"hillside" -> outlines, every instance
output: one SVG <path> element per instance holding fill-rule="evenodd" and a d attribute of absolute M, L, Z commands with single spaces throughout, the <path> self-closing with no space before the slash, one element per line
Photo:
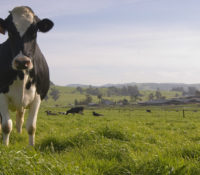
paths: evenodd
<path fill-rule="evenodd" d="M 172 88 L 183 87 L 185 89 L 187 89 L 189 87 L 194 87 L 198 89 L 200 89 L 200 84 L 193 84 L 177 83 L 139 83 L 131 82 L 133 83 L 116 84 L 107 84 L 100 86 L 92 86 L 95 87 L 106 87 L 104 88 L 112 87 L 116 87 L 121 88 L 125 86 L 134 86 L 136 85 L 139 89 L 140 90 L 155 90 L 160 89 L 162 91 L 168 91 L 172 89 Z M 77 84 L 71 84 L 67 85 L 67 87 L 88 87 L 91 85 Z"/>
<path fill-rule="evenodd" d="M 41 103 L 45 106 L 56 106 L 54 105 L 65 107 L 74 105 L 76 99 L 78 101 L 83 101 L 86 97 L 89 93 L 89 95 L 92 99 L 91 103 L 99 103 L 99 99 L 97 94 L 101 94 L 102 98 L 103 99 L 110 100 L 115 102 L 126 99 L 130 102 L 131 100 L 130 96 L 127 95 L 113 94 L 113 90 L 115 93 L 116 89 L 110 88 L 101 87 L 95 88 L 97 87 L 91 87 L 92 91 L 87 90 L 90 88 L 86 87 L 81 88 L 83 92 L 78 91 L 77 88 L 73 87 L 57 86 L 52 85 L 48 93 L 48 98 Z M 151 93 L 155 95 L 156 90 L 139 90 L 140 95 L 136 101 L 133 103 L 140 101 L 147 101 L 148 99 L 149 94 L 151 94 Z M 166 99 L 175 97 L 176 95 L 181 96 L 181 92 L 161 90 L 163 91 L 160 91 L 162 96 L 164 96 Z M 59 95 L 58 99 L 54 100 L 51 95 L 52 89 L 56 89 L 58 91 Z"/>

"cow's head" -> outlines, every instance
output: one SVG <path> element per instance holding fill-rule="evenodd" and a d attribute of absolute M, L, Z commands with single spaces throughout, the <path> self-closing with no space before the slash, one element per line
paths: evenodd
<path fill-rule="evenodd" d="M 29 70 L 33 68 L 33 57 L 35 52 L 36 44 L 37 31 L 43 32 L 47 32 L 53 27 L 53 23 L 52 21 L 48 19 L 44 19 L 40 20 L 34 13 L 31 8 L 24 6 L 14 8 L 11 12 L 10 10 L 10 15 L 4 20 L 0 18 L 0 33 L 5 34 L 5 32 L 8 32 L 9 41 L 12 57 L 13 58 L 12 63 L 12 68 L 16 70 Z"/>

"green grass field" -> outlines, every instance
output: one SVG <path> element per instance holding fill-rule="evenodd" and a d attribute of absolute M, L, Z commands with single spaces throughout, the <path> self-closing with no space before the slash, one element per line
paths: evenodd
<path fill-rule="evenodd" d="M 47 116 L 44 111 L 48 109 L 55 112 L 64 111 L 68 108 L 63 108 L 47 107 L 44 103 L 40 110 L 37 123 L 36 144 L 34 148 L 28 146 L 28 136 L 24 126 L 22 135 L 19 135 L 14 128 L 11 134 L 9 147 L 0 144 L 0 174 L 5 175 L 15 174 L 19 175 L 32 174 L 44 174 L 89 175 L 166 175 L 172 174 L 195 175 L 200 174 L 200 111 L 193 112 L 194 109 L 198 109 L 198 106 L 190 106 L 184 109 L 190 109 L 190 111 L 185 111 L 185 119 L 182 115 L 182 111 L 175 112 L 178 109 L 183 109 L 181 107 L 140 107 L 86 109 L 83 115 L 71 115 Z M 94 110 L 105 115 L 102 117 L 94 117 L 91 112 Z M 145 109 L 151 109 L 153 113 L 147 113 Z M 15 121 L 14 112 L 11 118 Z"/>

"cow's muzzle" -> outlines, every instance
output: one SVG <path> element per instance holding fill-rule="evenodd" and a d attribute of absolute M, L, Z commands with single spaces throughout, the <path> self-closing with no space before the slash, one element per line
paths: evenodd
<path fill-rule="evenodd" d="M 33 65 L 31 59 L 27 57 L 19 57 L 21 58 L 16 58 L 13 60 L 13 64 L 12 67 L 16 70 L 29 70 L 33 68 Z"/>

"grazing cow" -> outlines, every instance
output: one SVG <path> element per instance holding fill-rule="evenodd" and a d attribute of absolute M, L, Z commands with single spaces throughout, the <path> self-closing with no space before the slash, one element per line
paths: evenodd
<path fill-rule="evenodd" d="M 76 113 L 84 114 L 83 113 L 84 108 L 82 107 L 75 107 L 73 108 L 72 108 L 66 112 L 66 116 L 67 115 L 70 113 L 74 115 Z"/>
<path fill-rule="evenodd" d="M 93 116 L 104 116 L 102 114 L 96 113 L 94 110 L 93 112 Z"/>
<path fill-rule="evenodd" d="M 4 34 L 8 31 L 8 39 L 4 43 L 0 44 L 0 114 L 2 119 L 3 143 L 8 146 L 9 142 L 9 136 L 12 129 L 12 121 L 9 114 L 9 109 L 16 111 L 16 127 L 18 132 L 21 133 L 24 120 L 25 109 L 29 107 L 29 115 L 27 121 L 26 126 L 29 136 L 29 144 L 34 145 L 36 126 L 37 115 L 41 101 L 46 95 L 48 91 L 49 87 L 49 71 L 48 66 L 44 57 L 38 45 L 36 40 L 37 36 L 37 31 L 44 32 L 48 32 L 53 26 L 53 22 L 48 19 L 39 19 L 34 13 L 31 8 L 24 6 L 14 8 L 6 19 L 0 19 L 0 33 Z"/>
<path fill-rule="evenodd" d="M 148 109 L 145 111 L 151 113 L 151 110 Z"/>

